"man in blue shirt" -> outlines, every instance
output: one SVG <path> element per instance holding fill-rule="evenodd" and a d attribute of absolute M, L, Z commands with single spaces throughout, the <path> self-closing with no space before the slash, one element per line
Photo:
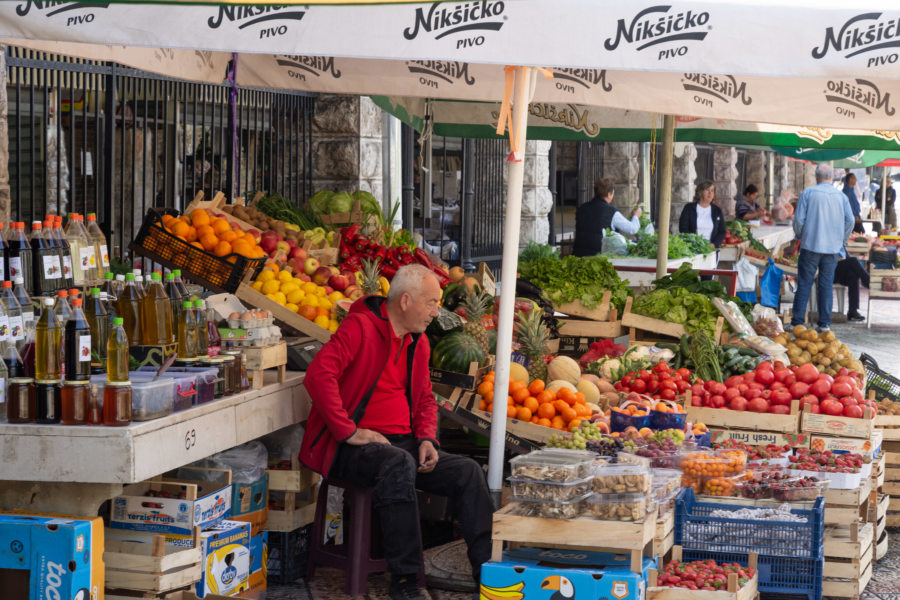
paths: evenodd
<path fill-rule="evenodd" d="M 798 266 L 798 288 L 794 297 L 792 325 L 804 324 L 807 306 L 813 283 L 818 270 L 818 327 L 819 331 L 830 329 L 834 274 L 839 255 L 853 228 L 854 219 L 848 198 L 831 184 L 833 171 L 831 165 L 819 164 L 815 172 L 817 185 L 806 189 L 800 194 L 793 222 L 794 235 L 802 240 Z"/>
<path fill-rule="evenodd" d="M 861 209 L 857 193 L 857 179 L 855 174 L 848 172 L 844 179 L 843 193 L 847 196 L 853 216 L 855 221 L 854 226 L 854 232 L 864 233 L 861 217 Z"/>

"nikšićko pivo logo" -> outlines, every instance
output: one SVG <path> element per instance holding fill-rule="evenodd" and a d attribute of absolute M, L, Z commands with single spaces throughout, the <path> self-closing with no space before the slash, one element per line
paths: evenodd
<path fill-rule="evenodd" d="M 812 58 L 821 59 L 831 52 L 842 54 L 847 59 L 865 54 L 867 68 L 896 63 L 900 60 L 900 16 L 885 17 L 881 12 L 871 12 L 857 15 L 849 19 L 838 28 L 832 27 L 826 28 L 823 43 L 812 49 Z"/>
<path fill-rule="evenodd" d="M 873 82 L 858 78 L 851 80 L 829 80 L 824 91 L 825 100 L 836 105 L 835 110 L 837 114 L 853 119 L 857 116 L 857 111 L 861 111 L 871 115 L 875 111 L 883 111 L 886 116 L 893 116 L 896 112 L 890 101 L 891 97 L 889 92 L 883 92 Z"/>
<path fill-rule="evenodd" d="M 208 28 L 217 29 L 224 25 L 235 24 L 238 30 L 258 26 L 258 39 L 264 39 L 283 36 L 287 34 L 291 23 L 301 21 L 308 11 L 308 6 L 292 5 L 230 5 L 219 7 L 216 15 L 210 17 L 207 21 Z"/>
<path fill-rule="evenodd" d="M 452 85 L 460 81 L 469 86 L 474 85 L 476 80 L 469 72 L 469 64 L 464 62 L 419 60 L 420 61 L 407 61 L 406 66 L 410 73 L 419 76 L 418 83 L 426 87 L 440 89 L 442 83 Z"/>
<path fill-rule="evenodd" d="M 641 10 L 630 20 L 619 18 L 615 35 L 605 40 L 604 47 L 611 51 L 617 49 L 622 42 L 635 45 L 635 49 L 639 51 L 652 48 L 657 52 L 657 60 L 661 61 L 685 55 L 688 51 L 688 43 L 704 40 L 711 28 L 709 12 L 691 10 L 672 12 L 672 5 L 656 5 Z M 661 45 L 668 45 L 664 48 L 654 48 Z"/>
<path fill-rule="evenodd" d="M 434 34 L 434 39 L 438 40 L 454 34 L 464 34 L 455 39 L 455 48 L 459 49 L 484 45 L 486 38 L 482 32 L 499 32 L 508 16 L 504 15 L 505 3 L 501 1 L 483 0 L 474 2 L 456 3 L 431 3 L 428 8 L 420 7 L 416 8 L 414 25 L 403 30 L 403 37 L 408 40 L 414 40 L 422 33 Z"/>
<path fill-rule="evenodd" d="M 63 1 L 45 2 L 34 0 L 29 0 L 16 6 L 16 14 L 23 18 L 33 11 L 38 14 L 42 14 L 49 18 L 64 15 L 66 27 L 76 26 L 93 22 L 95 17 L 94 9 L 107 9 L 110 3 L 88 3 Z"/>
<path fill-rule="evenodd" d="M 308 76 L 312 76 L 317 78 L 323 75 L 329 75 L 335 79 L 341 78 L 342 72 L 335 66 L 335 57 L 301 56 L 303 55 L 276 55 L 276 61 L 278 65 L 285 68 L 289 77 L 302 81 L 306 81 Z"/>
<path fill-rule="evenodd" d="M 747 81 L 740 81 L 731 75 L 717 75 L 701 73 L 684 73 L 681 81 L 684 90 L 693 93 L 693 99 L 697 104 L 713 107 L 716 100 L 727 104 L 734 100 L 738 100 L 745 105 L 751 105 L 752 97 L 747 93 Z"/>
<path fill-rule="evenodd" d="M 608 92 L 612 90 L 612 86 L 607 80 L 607 71 L 603 69 L 569 68 L 553 68 L 553 75 L 556 88 L 564 92 L 575 93 L 579 86 L 588 90 L 598 87 L 604 92 Z"/>

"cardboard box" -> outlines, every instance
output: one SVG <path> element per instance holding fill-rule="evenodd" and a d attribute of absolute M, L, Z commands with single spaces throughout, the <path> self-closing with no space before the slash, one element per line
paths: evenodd
<path fill-rule="evenodd" d="M 262 589 L 266 589 L 267 578 L 268 538 L 268 532 L 264 531 L 257 535 L 253 535 L 250 540 L 250 567 L 249 584 L 251 590 Z"/>
<path fill-rule="evenodd" d="M 158 367 L 162 365 L 165 360 L 165 357 L 177 352 L 177 344 L 170 344 L 168 345 L 142 345 L 130 346 L 129 350 L 130 358 L 139 363 L 139 367 L 148 366 Z"/>
<path fill-rule="evenodd" d="M 267 508 L 268 504 L 268 475 L 264 473 L 264 476 L 250 484 L 238 483 L 232 483 L 231 517 L 238 516 Z"/>
<path fill-rule="evenodd" d="M 881 452 L 883 443 L 882 440 L 883 430 L 875 428 L 873 432 L 871 439 L 857 438 L 835 437 L 815 435 L 811 436 L 811 447 L 820 450 L 830 450 L 834 453 L 840 454 L 849 453 L 858 453 L 870 459 Z"/>
<path fill-rule="evenodd" d="M 208 481 L 171 478 L 161 478 L 125 486 L 122 495 L 113 498 L 109 527 L 173 534 L 190 535 L 194 526 L 206 528 L 226 518 L 230 513 L 232 495 L 230 470 L 184 467 L 181 471 L 198 471 L 197 478 L 203 476 L 203 472 L 216 472 L 211 475 L 217 481 Z M 168 498 L 152 495 L 156 492 L 173 496 Z"/>
<path fill-rule="evenodd" d="M 268 507 L 259 510 L 236 516 L 230 516 L 229 520 L 244 522 L 251 525 L 251 536 L 255 536 L 264 531 L 268 530 L 268 518 L 269 512 Z"/>
<path fill-rule="evenodd" d="M 251 549 L 250 524 L 242 522 L 223 520 L 201 532 L 202 563 L 204 570 L 203 578 L 194 586 L 198 598 L 204 598 L 208 593 L 232 596 L 250 589 Z M 174 535 L 167 535 L 167 545 L 179 547 L 192 544 L 192 536 Z"/>
<path fill-rule="evenodd" d="M 94 600 L 103 598 L 105 570 L 102 560 L 104 549 L 103 520 L 98 517 L 72 517 L 61 515 L 30 513 L 2 513 L 0 519 L 0 597 L 7 598 Z"/>
<path fill-rule="evenodd" d="M 781 446 L 788 445 L 794 448 L 809 447 L 811 435 L 804 433 L 795 434 L 774 432 L 710 428 L 711 441 L 714 443 L 720 443 L 729 440 L 740 441 L 753 446 L 764 446 L 770 444 Z"/>
<path fill-rule="evenodd" d="M 655 559 L 643 558 L 642 573 L 635 573 L 630 571 L 630 556 L 560 549 L 521 548 L 517 550 L 504 552 L 502 562 L 488 562 L 483 565 L 481 579 L 481 594 L 489 598 L 504 597 L 504 593 L 515 591 L 522 600 L 545 600 L 549 597 L 562 597 L 576 599 L 640 600 L 644 598 L 649 569 L 656 566 Z"/>

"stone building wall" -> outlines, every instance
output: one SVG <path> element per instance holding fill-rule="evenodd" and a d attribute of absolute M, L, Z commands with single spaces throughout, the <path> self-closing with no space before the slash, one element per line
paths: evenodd
<path fill-rule="evenodd" d="M 641 198 L 639 185 L 640 181 L 640 143 L 634 142 L 608 142 L 604 144 L 603 157 L 603 173 L 604 177 L 612 180 L 615 187 L 615 194 L 612 203 L 624 214 L 640 203 Z"/>
<path fill-rule="evenodd" d="M 738 173 L 736 168 L 737 158 L 737 151 L 735 147 L 717 146 L 714 149 L 714 180 L 716 188 L 716 199 L 719 206 L 722 210 L 726 219 L 732 219 L 735 214 L 735 197 L 738 192 L 736 184 Z"/>
<path fill-rule="evenodd" d="M 697 175 L 695 165 L 697 154 L 696 146 L 692 143 L 676 144 L 673 165 L 673 177 L 671 199 L 670 224 L 670 232 L 674 233 L 678 231 L 679 218 L 685 205 L 693 201 Z"/>

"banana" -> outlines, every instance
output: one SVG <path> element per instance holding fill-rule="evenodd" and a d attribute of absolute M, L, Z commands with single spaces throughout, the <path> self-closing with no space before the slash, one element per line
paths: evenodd
<path fill-rule="evenodd" d="M 380 287 L 381 293 L 383 296 L 387 296 L 387 294 L 390 288 L 390 284 L 388 280 L 383 276 L 378 278 L 378 282 Z"/>
<path fill-rule="evenodd" d="M 525 596 L 521 591 L 524 587 L 524 581 L 508 586 L 498 588 L 487 586 L 483 584 L 480 587 L 480 600 L 521 600 Z"/>
<path fill-rule="evenodd" d="M 362 271 L 357 271 L 353 274 L 355 275 L 356 284 L 357 286 L 361 286 L 363 281 Z"/>

